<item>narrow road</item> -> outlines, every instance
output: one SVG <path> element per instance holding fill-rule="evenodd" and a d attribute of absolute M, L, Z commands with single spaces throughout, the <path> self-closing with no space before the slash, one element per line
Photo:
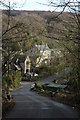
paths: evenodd
<path fill-rule="evenodd" d="M 14 107 L 6 116 L 6 118 L 78 118 L 78 115 L 76 111 L 75 111 L 70 107 L 66 105 L 53 101 L 46 97 L 41 96 L 31 91 L 30 92 L 30 88 L 32 84 L 33 83 L 27 82 L 22 82 L 22 86 L 18 89 L 12 92 L 12 94 L 16 102 L 16 103 Z"/>

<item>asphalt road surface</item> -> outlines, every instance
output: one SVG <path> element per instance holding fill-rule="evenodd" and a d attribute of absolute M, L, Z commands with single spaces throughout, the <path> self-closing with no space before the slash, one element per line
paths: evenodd
<path fill-rule="evenodd" d="M 33 83 L 27 82 L 22 82 L 22 86 L 18 89 L 12 92 L 12 94 L 16 102 L 15 106 L 14 107 L 6 116 L 6 118 L 78 118 L 78 113 L 72 108 L 66 105 L 53 101 L 46 97 L 41 96 L 31 91 L 30 92 L 30 88 L 32 84 Z"/>

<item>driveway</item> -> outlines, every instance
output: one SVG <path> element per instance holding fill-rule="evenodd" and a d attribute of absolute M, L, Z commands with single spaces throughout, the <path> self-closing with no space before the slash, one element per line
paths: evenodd
<path fill-rule="evenodd" d="M 23 85 L 18 89 L 12 92 L 12 94 L 16 102 L 15 106 L 14 107 L 6 116 L 6 118 L 78 118 L 78 115 L 76 111 L 72 108 L 66 105 L 53 101 L 46 97 L 41 96 L 31 91 L 30 92 L 30 88 L 33 83 L 27 82 L 22 82 L 21 84 Z"/>

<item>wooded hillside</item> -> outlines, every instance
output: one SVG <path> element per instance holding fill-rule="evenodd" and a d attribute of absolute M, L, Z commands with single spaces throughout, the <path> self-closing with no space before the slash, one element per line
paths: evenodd
<path fill-rule="evenodd" d="M 48 43 L 51 48 L 56 47 L 56 40 L 70 40 L 73 36 L 71 35 L 76 33 L 73 32 L 76 28 L 75 15 L 74 14 L 66 13 L 66 12 L 62 14 L 59 16 L 58 17 L 59 13 L 58 12 L 42 11 L 11 11 L 10 14 L 10 22 L 9 27 L 13 26 L 17 24 L 16 29 L 12 29 L 8 32 L 7 32 L 6 36 L 8 35 L 9 38 L 7 39 L 12 39 L 12 41 L 18 40 L 19 41 L 24 41 L 26 38 L 26 34 L 27 34 L 32 38 L 34 38 L 37 42 L 37 39 L 42 39 L 43 41 Z M 7 27 L 8 20 L 7 17 L 8 19 L 7 12 L 9 11 L 3 11 L 3 33 Z M 3 39 L 3 43 L 5 41 L 4 37 Z"/>

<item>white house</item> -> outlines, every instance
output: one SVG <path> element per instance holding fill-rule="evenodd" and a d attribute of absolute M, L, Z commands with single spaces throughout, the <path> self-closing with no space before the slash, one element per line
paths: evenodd
<path fill-rule="evenodd" d="M 21 53 L 23 54 L 20 54 L 16 60 L 16 62 L 15 66 L 18 70 L 19 68 L 20 66 L 20 68 L 24 75 L 26 72 L 30 72 L 31 66 L 33 63 L 34 62 L 35 63 L 35 67 L 39 67 L 42 63 L 46 63 L 44 64 L 50 63 L 51 57 L 51 55 L 52 49 L 49 48 L 47 44 L 43 45 L 38 45 L 36 44 L 35 46 L 25 53 L 22 53 L 22 50 Z M 16 66 L 17 64 L 18 66 Z"/>
<path fill-rule="evenodd" d="M 24 73 L 29 72 L 30 72 L 31 64 L 31 62 L 29 56 L 27 56 L 24 62 L 25 66 L 24 69 Z"/>
<path fill-rule="evenodd" d="M 22 72 L 21 73 L 23 76 L 26 72 L 30 72 L 31 64 L 31 62 L 29 56 L 26 56 L 22 54 L 20 54 L 15 60 L 14 58 L 13 64 L 14 62 L 13 66 L 18 70 Z"/>
<path fill-rule="evenodd" d="M 43 63 L 47 64 L 48 63 L 49 63 L 51 59 L 51 55 L 52 49 L 49 48 L 47 44 L 47 43 L 44 45 L 35 45 L 35 47 L 39 50 L 39 54 L 40 54 L 36 61 L 36 67 L 38 67 Z"/>

